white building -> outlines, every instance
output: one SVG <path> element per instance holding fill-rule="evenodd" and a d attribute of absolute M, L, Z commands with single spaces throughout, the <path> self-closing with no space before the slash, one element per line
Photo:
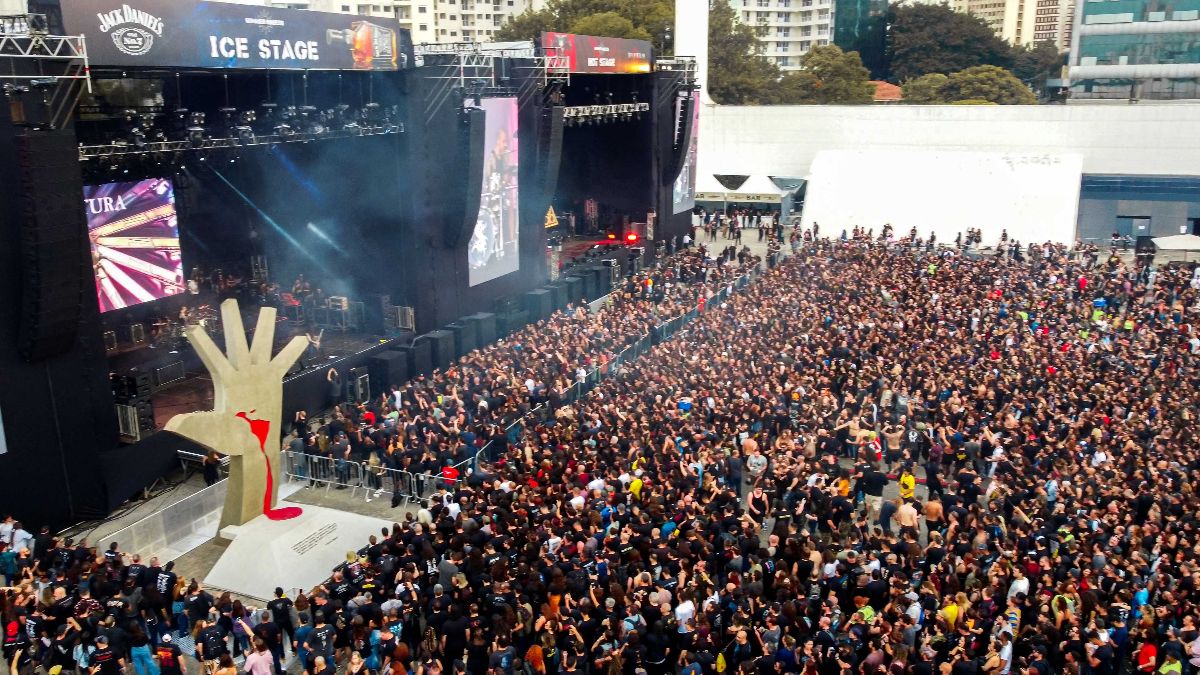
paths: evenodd
<path fill-rule="evenodd" d="M 834 0 L 728 0 L 739 21 L 758 30 L 760 41 L 764 43 L 764 55 L 784 70 L 799 70 L 801 57 L 813 47 L 831 44 L 833 38 Z"/>
<path fill-rule="evenodd" d="M 1054 43 L 1061 52 L 1070 49 L 1075 0 L 952 0 L 951 5 L 953 9 L 980 17 L 1005 41 L 1015 46 L 1023 46 L 1038 42 L 1049 41 Z"/>
<path fill-rule="evenodd" d="M 396 18 L 402 27 L 410 29 L 414 44 L 441 42 L 490 42 L 494 33 L 507 19 L 530 9 L 541 9 L 546 3 L 542 0 L 245 0 L 257 4 L 265 4 L 275 7 L 342 13 L 384 18 Z"/>

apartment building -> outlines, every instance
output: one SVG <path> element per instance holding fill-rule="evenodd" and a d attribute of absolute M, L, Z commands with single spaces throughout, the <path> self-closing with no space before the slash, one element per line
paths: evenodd
<path fill-rule="evenodd" d="M 802 56 L 815 46 L 829 45 L 833 40 L 834 20 L 834 0 L 729 0 L 739 20 L 744 24 L 756 29 L 760 41 L 764 42 L 764 55 L 786 71 L 800 69 Z"/>
<path fill-rule="evenodd" d="M 413 43 L 491 42 L 494 33 L 509 18 L 530 9 L 541 9 L 545 0 L 264 0 L 270 6 L 352 14 L 375 17 L 393 17 L 411 31 Z"/>
<path fill-rule="evenodd" d="M 983 19 L 999 37 L 1015 46 L 1023 46 L 1045 41 L 1053 42 L 1061 52 L 1070 49 L 1075 4 L 1075 0 L 952 0 L 951 7 L 956 10 L 974 15 Z"/>

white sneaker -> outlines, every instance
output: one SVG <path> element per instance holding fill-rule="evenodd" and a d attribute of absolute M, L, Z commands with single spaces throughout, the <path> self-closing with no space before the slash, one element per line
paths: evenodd
<path fill-rule="evenodd" d="M 366 502 L 369 503 L 372 501 L 372 498 L 370 494 L 368 493 L 366 497 Z"/>
<path fill-rule="evenodd" d="M 375 499 L 376 498 L 380 497 L 383 492 L 383 488 L 377 489 L 374 494 Z"/>

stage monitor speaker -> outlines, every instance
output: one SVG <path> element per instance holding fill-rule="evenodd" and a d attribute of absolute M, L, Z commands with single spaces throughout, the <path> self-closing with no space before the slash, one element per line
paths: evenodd
<path fill-rule="evenodd" d="M 514 310 L 514 311 L 503 314 L 497 316 L 497 326 L 500 336 L 507 336 L 511 335 L 529 324 L 529 312 L 525 310 Z"/>
<path fill-rule="evenodd" d="M 406 355 L 406 360 L 410 377 L 415 377 L 421 375 L 430 375 L 433 371 L 430 341 L 417 337 L 410 346 L 396 347 L 395 351 Z"/>
<path fill-rule="evenodd" d="M 524 293 L 525 304 L 525 308 L 528 313 L 530 321 L 533 322 L 549 317 L 552 312 L 552 297 L 549 290 L 541 288 Z"/>
<path fill-rule="evenodd" d="M 15 138 L 20 174 L 20 186 L 13 186 L 19 204 L 22 257 L 21 316 L 18 333 L 18 351 L 25 361 L 36 362 L 71 351 L 75 343 L 83 312 L 84 295 L 90 275 L 89 242 L 82 198 L 83 190 L 76 135 L 70 130 L 30 131 Z"/>
<path fill-rule="evenodd" d="M 566 285 L 561 281 L 548 284 L 545 288 L 550 291 L 552 311 L 558 311 L 565 308 L 568 300 Z"/>
<path fill-rule="evenodd" d="M 456 357 L 455 353 L 454 336 L 452 332 L 445 330 L 435 330 L 425 334 L 421 339 L 427 341 L 430 346 L 433 369 L 445 369 L 453 363 Z"/>
<path fill-rule="evenodd" d="M 379 393 L 390 390 L 392 385 L 403 386 L 409 379 L 408 354 L 398 351 L 383 351 L 368 360 L 368 370 L 371 378 L 376 384 Z"/>
<path fill-rule="evenodd" d="M 589 302 L 596 299 L 603 294 L 598 292 L 599 282 L 598 269 L 594 267 L 588 267 L 574 271 L 582 281 L 582 290 L 583 298 Z"/>
<path fill-rule="evenodd" d="M 466 320 L 470 321 L 475 324 L 475 328 L 477 341 L 477 347 L 481 348 L 491 344 L 496 341 L 497 335 L 496 318 L 495 314 L 481 312 L 466 317 Z"/>
<path fill-rule="evenodd" d="M 444 225 L 444 243 L 449 248 L 455 248 L 469 241 L 479 215 L 484 167 L 485 135 L 485 111 L 480 108 L 464 108 L 460 113 L 457 143 L 457 161 L 452 165 L 454 170 L 463 170 L 465 175 L 455 177 L 454 183 L 464 179 L 460 190 L 453 190 L 446 196 L 451 207 L 447 209 Z"/>
<path fill-rule="evenodd" d="M 568 276 L 563 279 L 562 282 L 566 289 L 568 302 L 574 304 L 579 303 L 583 296 L 583 280 L 577 276 Z"/>
<path fill-rule="evenodd" d="M 458 357 L 465 356 L 479 347 L 479 343 L 476 324 L 468 317 L 464 317 L 446 327 L 448 330 L 451 326 L 458 327 L 453 330 L 455 337 L 456 354 Z"/>

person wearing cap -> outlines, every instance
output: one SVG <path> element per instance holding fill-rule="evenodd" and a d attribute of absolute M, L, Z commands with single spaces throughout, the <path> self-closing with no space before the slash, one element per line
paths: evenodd
<path fill-rule="evenodd" d="M 109 643 L 108 637 L 104 635 L 99 635 L 95 638 L 96 650 L 89 659 L 89 671 L 94 675 L 117 675 L 126 669 L 126 663 L 124 657 L 114 652 Z"/>
<path fill-rule="evenodd" d="M 182 652 L 169 632 L 162 636 L 160 643 L 154 647 L 153 656 L 162 675 L 187 675 L 187 668 L 186 661 L 182 657 Z"/>

